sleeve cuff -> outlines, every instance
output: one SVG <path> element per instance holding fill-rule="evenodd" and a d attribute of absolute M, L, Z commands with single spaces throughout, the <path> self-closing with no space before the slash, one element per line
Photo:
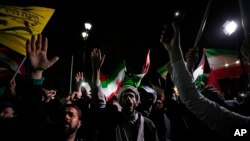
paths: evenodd
<path fill-rule="evenodd" d="M 32 79 L 34 85 L 42 85 L 44 80 L 44 77 L 40 78 L 42 79 Z"/>

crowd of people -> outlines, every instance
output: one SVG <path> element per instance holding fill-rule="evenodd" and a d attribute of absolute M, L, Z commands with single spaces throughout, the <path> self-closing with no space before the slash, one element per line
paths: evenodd
<path fill-rule="evenodd" d="M 105 60 L 105 56 L 100 49 L 94 48 L 91 53 L 92 75 L 92 79 L 90 83 L 90 91 L 81 87 L 81 83 L 85 80 L 85 75 L 81 72 L 75 74 L 75 85 L 73 91 L 69 94 L 65 96 L 58 95 L 56 89 L 48 89 L 44 87 L 44 72 L 60 59 L 59 57 L 47 58 L 48 43 L 48 39 L 40 35 L 33 35 L 31 39 L 27 40 L 26 47 L 27 60 L 30 68 L 29 77 L 24 79 L 22 84 L 15 83 L 15 80 L 11 81 L 5 95 L 1 97 L 0 122 L 1 140 L 36 140 L 97 141 L 101 140 L 113 141 L 157 141 L 202 140 L 213 140 L 232 139 L 239 140 L 244 138 L 235 138 L 235 133 L 236 129 L 250 129 L 250 116 L 247 109 L 247 104 L 234 104 L 230 101 L 226 101 L 213 86 L 205 86 L 199 89 L 195 86 L 191 72 L 192 61 L 186 66 L 180 45 L 180 33 L 178 25 L 173 22 L 173 26 L 167 26 L 163 31 L 161 38 L 161 42 L 167 51 L 171 64 L 171 68 L 167 76 L 165 88 L 160 88 L 147 82 L 137 87 L 129 85 L 122 85 L 117 94 L 111 99 L 107 99 L 100 89 L 101 85 L 100 80 L 100 76 L 101 68 Z M 167 40 L 165 34 L 169 34 L 168 28 L 174 28 L 174 34 L 172 38 Z M 173 98 L 174 92 L 174 86 L 176 86 L 179 94 L 177 98 Z M 192 53 L 196 50 L 191 49 L 188 60 L 192 60 Z M 17 85 L 22 85 L 22 89 L 16 89 Z M 245 132 L 245 137 L 249 136 L 249 132 Z"/>

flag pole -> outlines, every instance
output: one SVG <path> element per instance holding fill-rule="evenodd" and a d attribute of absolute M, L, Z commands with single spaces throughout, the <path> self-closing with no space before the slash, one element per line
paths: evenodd
<path fill-rule="evenodd" d="M 13 79 L 14 81 L 20 69 L 23 65 L 27 57 L 25 56 L 20 64 L 15 72 L 15 73 L 12 78 L 11 81 L 12 83 Z"/>
<path fill-rule="evenodd" d="M 248 25 L 247 21 L 246 17 L 247 19 L 246 13 L 245 15 L 246 10 L 243 5 L 243 1 L 241 0 L 239 0 L 239 4 L 241 17 L 241 22 L 244 34 L 244 38 L 245 40 L 244 44 L 247 49 L 249 49 L 249 48 L 248 41 L 249 43 L 248 36 Z"/>
<path fill-rule="evenodd" d="M 194 52 L 194 56 L 193 56 L 196 64 L 197 62 L 199 57 L 197 56 L 199 55 L 198 50 L 199 49 L 198 45 L 200 41 L 201 36 L 205 27 L 205 26 L 209 12 L 211 8 L 211 5 L 213 0 L 209 0 L 204 14 L 203 17 L 198 33 L 193 47 Z M 191 69 L 190 67 L 189 70 L 192 74 L 194 68 L 192 68 L 196 65 L 193 65 Z"/>
<path fill-rule="evenodd" d="M 248 31 L 248 26 L 246 13 L 246 9 L 244 7 L 243 1 L 241 0 L 239 0 L 239 5 L 241 17 L 241 24 L 243 29 L 244 35 L 244 41 L 242 45 L 243 45 L 242 47 L 246 49 L 247 53 L 247 59 L 249 62 L 250 58 L 250 50 L 249 46 Z M 245 67 L 245 63 L 243 61 L 242 55 L 240 49 L 239 50 L 240 60 L 243 76 L 246 75 L 248 76 L 248 79 L 245 80 L 247 80 L 246 85 L 246 89 L 247 91 L 249 87 L 248 85 L 250 81 L 250 79 L 248 73 L 248 66 L 247 68 L 247 72 L 246 74 Z"/>
<path fill-rule="evenodd" d="M 213 0 L 209 0 L 208 4 L 207 5 L 206 10 L 201 23 L 197 36 L 195 41 L 194 48 L 194 49 L 198 49 L 198 44 L 199 42 L 203 31 L 206 23 L 208 14 L 211 8 L 211 5 Z"/>
<path fill-rule="evenodd" d="M 75 55 L 72 55 L 71 60 L 71 64 L 70 75 L 70 79 L 69 92 L 71 95 L 72 91 L 72 84 L 73 70 L 74 56 Z"/>

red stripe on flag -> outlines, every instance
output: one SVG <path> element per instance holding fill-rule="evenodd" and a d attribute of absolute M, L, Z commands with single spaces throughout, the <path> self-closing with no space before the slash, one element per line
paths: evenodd
<path fill-rule="evenodd" d="M 117 87 L 118 86 L 116 90 L 107 97 L 107 99 L 108 101 L 112 99 L 114 97 L 116 97 L 119 91 L 120 90 L 123 83 L 123 81 L 121 81 L 117 83 Z"/>
<path fill-rule="evenodd" d="M 145 72 L 145 75 L 148 71 L 150 66 L 150 51 L 151 51 L 149 48 L 147 55 L 145 64 L 142 70 L 143 75 Z"/>

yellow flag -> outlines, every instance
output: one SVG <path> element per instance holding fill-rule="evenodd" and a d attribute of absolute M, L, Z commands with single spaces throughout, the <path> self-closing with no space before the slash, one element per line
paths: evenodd
<path fill-rule="evenodd" d="M 50 8 L 40 7 L 34 6 L 26 7 L 6 6 L 0 5 L 0 44 L 1 44 L 23 55 L 27 55 L 26 54 L 25 48 L 26 40 L 31 38 L 31 35 L 41 33 L 46 25 L 53 14 L 55 10 Z"/>

